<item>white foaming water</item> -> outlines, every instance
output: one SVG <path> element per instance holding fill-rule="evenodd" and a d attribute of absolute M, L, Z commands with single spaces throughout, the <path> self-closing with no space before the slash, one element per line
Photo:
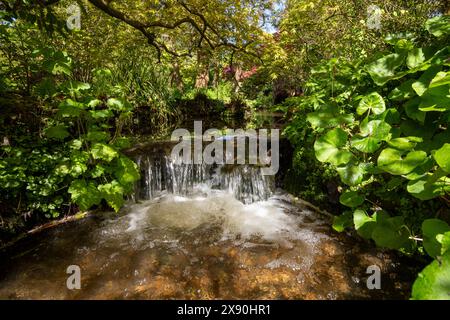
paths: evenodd
<path fill-rule="evenodd" d="M 213 190 L 205 185 L 200 185 L 190 196 L 182 196 L 165 193 L 154 199 L 138 204 L 133 205 L 129 208 L 127 232 L 137 235 L 143 232 L 148 232 L 148 228 L 165 229 L 181 233 L 189 233 L 199 228 L 217 226 L 223 231 L 222 240 L 239 240 L 244 242 L 256 238 L 271 242 L 281 243 L 286 245 L 289 240 L 301 240 L 312 245 L 325 236 L 302 227 L 303 219 L 310 212 L 305 212 L 305 215 L 294 215 L 289 211 L 290 205 L 276 198 L 271 198 L 266 201 L 261 201 L 250 204 L 244 204 L 236 199 L 232 193 L 220 190 Z"/>

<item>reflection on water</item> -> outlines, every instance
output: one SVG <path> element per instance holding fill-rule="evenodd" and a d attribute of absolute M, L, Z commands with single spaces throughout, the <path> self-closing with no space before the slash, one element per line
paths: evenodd
<path fill-rule="evenodd" d="M 208 185 L 199 185 L 188 195 L 175 195 L 164 192 L 145 202 L 128 205 L 120 215 L 105 213 L 51 230 L 29 238 L 2 254 L 0 266 L 0 298 L 15 299 L 43 298 L 60 299 L 340 299 L 357 298 L 406 298 L 410 279 L 401 278 L 398 260 L 389 254 L 366 248 L 361 244 L 330 231 L 328 224 L 313 212 L 301 207 L 288 195 L 278 194 L 267 200 L 245 205 L 227 191 L 211 189 Z M 371 291 L 366 288 L 366 268 L 375 263 L 383 270 L 382 291 Z M 80 265 L 82 290 L 69 291 L 66 287 L 66 268 L 70 265 Z"/>

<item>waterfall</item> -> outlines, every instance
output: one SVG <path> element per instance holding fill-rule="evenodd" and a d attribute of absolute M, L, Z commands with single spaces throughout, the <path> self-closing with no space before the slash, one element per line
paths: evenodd
<path fill-rule="evenodd" d="M 187 195 L 193 191 L 196 187 L 205 186 L 209 189 L 214 190 L 224 190 L 230 192 L 237 199 L 245 204 L 266 200 L 272 195 L 274 188 L 274 176 L 262 176 L 261 167 L 249 165 L 230 165 L 182 164 L 176 163 L 170 156 L 162 154 L 157 155 L 153 154 L 144 154 L 136 157 L 136 161 L 141 171 L 141 180 L 137 183 L 134 196 L 134 200 L 150 200 L 154 198 L 163 191 L 177 195 Z"/>

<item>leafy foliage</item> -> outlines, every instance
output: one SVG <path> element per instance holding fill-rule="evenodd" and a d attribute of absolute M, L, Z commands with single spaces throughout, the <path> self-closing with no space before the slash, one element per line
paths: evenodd
<path fill-rule="evenodd" d="M 450 47 L 443 46 L 448 38 L 448 16 L 440 16 L 432 19 L 426 23 L 426 28 L 431 34 L 429 44 L 421 48 L 420 43 L 407 38 L 390 37 L 387 41 L 393 45 L 392 52 L 366 60 L 358 60 L 347 63 L 333 59 L 315 68 L 312 77 L 306 86 L 308 91 L 303 100 L 313 102 L 314 109 L 307 118 L 316 136 L 314 147 L 316 160 L 331 165 L 338 174 L 344 186 L 340 199 L 341 204 L 351 209 L 335 219 L 333 228 L 340 232 L 353 225 L 359 235 L 372 240 L 379 246 L 410 253 L 421 245 L 414 239 L 423 234 L 423 248 L 433 259 L 445 255 L 448 247 L 448 224 L 438 219 L 421 220 L 417 218 L 411 222 L 410 214 L 395 210 L 389 205 L 390 193 L 400 193 L 405 201 L 415 202 L 442 198 L 446 202 L 450 193 L 449 162 L 449 145 L 450 137 L 447 130 L 450 113 L 450 85 L 448 79 L 450 63 Z M 437 280 L 446 273 L 433 263 L 418 280 L 413 297 L 430 296 L 430 293 L 421 293 L 424 289 L 423 281 L 438 287 Z M 297 125 L 294 121 L 286 131 L 294 131 Z M 383 209 L 384 205 L 390 209 L 391 215 Z M 353 123 L 343 119 L 354 119 Z"/>

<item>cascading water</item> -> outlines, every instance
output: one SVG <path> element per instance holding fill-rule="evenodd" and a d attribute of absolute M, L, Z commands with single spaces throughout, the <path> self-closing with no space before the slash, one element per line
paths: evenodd
<path fill-rule="evenodd" d="M 140 151 L 134 156 L 142 171 L 142 180 L 137 184 L 134 198 L 117 214 L 113 212 L 99 212 L 89 218 L 48 230 L 27 238 L 0 254 L 0 299 L 182 299 L 294 299 L 405 298 L 409 281 L 398 281 L 396 275 L 406 271 L 388 254 L 381 254 L 341 235 L 334 234 L 326 221 L 281 190 L 274 191 L 273 177 L 262 176 L 261 167 L 248 165 L 234 166 L 176 164 L 168 155 L 166 143 Z M 383 290 L 368 290 L 365 281 L 367 267 L 376 264 L 390 277 L 383 278 Z M 67 266 L 78 265 L 81 271 L 81 290 L 69 290 L 66 286 Z"/>
<path fill-rule="evenodd" d="M 141 170 L 141 180 L 136 186 L 134 200 L 150 200 L 155 198 L 163 191 L 176 195 L 187 195 L 191 193 L 200 186 L 206 186 L 213 190 L 220 190 L 229 192 L 237 199 L 245 204 L 250 204 L 257 201 L 267 200 L 274 193 L 274 176 L 263 176 L 260 167 L 248 165 L 235 165 L 180 164 L 169 156 L 162 154 L 157 155 L 153 154 L 145 154 L 136 157 L 136 161 Z"/>

